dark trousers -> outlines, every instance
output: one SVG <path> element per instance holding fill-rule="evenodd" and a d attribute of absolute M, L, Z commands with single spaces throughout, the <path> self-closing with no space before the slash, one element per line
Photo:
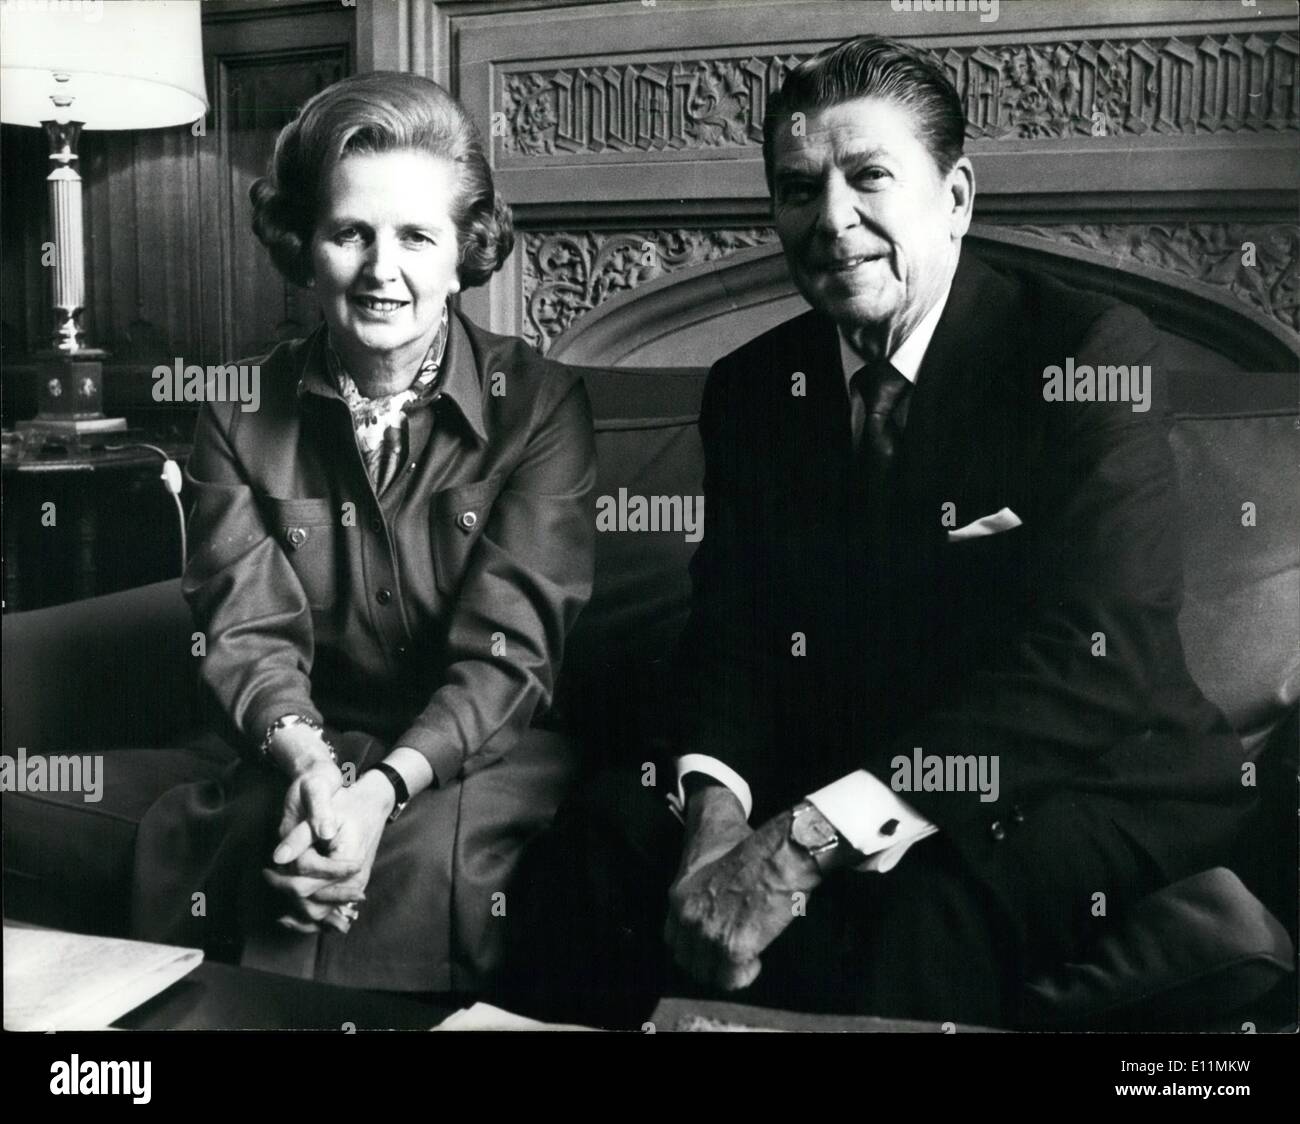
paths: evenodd
<path fill-rule="evenodd" d="M 1016 1025 L 1019 994 L 1026 977 L 1076 955 L 1099 934 L 1096 893 L 1105 894 L 1105 915 L 1112 916 L 1165 882 L 1164 872 L 1098 807 L 1072 797 L 1008 848 L 1008 861 L 1024 867 L 1013 906 L 990 891 L 942 832 L 913 846 L 894 869 L 886 873 L 835 873 L 810 895 L 805 910 L 765 952 L 759 977 L 749 988 L 711 997 L 806 1012 L 871 1015 L 992 1026 Z M 684 833 L 658 790 L 641 787 L 639 772 L 601 773 L 568 805 L 526 853 L 511 891 L 505 962 L 492 995 L 499 1004 L 543 1019 L 636 1029 L 663 996 L 709 996 L 673 966 L 662 938 L 669 889 L 680 858 Z M 1068 853 L 1068 866 L 1043 858 Z M 1066 852 L 1048 843 L 1068 839 Z"/>

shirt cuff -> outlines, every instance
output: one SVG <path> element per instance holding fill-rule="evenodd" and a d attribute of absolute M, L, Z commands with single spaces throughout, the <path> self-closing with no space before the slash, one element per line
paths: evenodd
<path fill-rule="evenodd" d="M 676 758 L 676 788 L 667 797 L 670 808 L 679 819 L 683 818 L 685 806 L 684 778 L 690 773 L 701 773 L 719 782 L 735 795 L 741 804 L 746 821 L 748 820 L 753 806 L 751 790 L 745 780 L 734 770 L 716 758 L 703 754 L 689 753 Z"/>
<path fill-rule="evenodd" d="M 938 828 L 922 817 L 876 777 L 865 770 L 857 770 L 811 794 L 807 798 L 853 848 L 868 857 L 856 870 L 884 873 L 892 869 L 914 843 L 937 832 Z"/>

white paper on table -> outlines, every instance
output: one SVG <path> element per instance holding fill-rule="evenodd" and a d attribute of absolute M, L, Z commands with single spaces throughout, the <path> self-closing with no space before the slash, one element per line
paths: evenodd
<path fill-rule="evenodd" d="M 201 950 L 65 932 L 51 929 L 6 923 L 3 927 L 4 983 L 3 1020 L 6 1031 L 100 1030 L 157 995 L 197 967 L 204 957 Z"/>
<path fill-rule="evenodd" d="M 477 1002 L 470 1007 L 459 1010 L 431 1029 L 441 1031 L 593 1031 L 597 1028 L 566 1024 L 548 1023 L 521 1016 L 483 1002 Z"/>

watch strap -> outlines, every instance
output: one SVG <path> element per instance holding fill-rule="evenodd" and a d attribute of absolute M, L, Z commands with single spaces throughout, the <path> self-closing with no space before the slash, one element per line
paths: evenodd
<path fill-rule="evenodd" d="M 395 791 L 396 801 L 393 809 L 388 818 L 389 822 L 396 820 L 410 801 L 410 795 L 409 790 L 404 779 L 398 770 L 385 762 L 381 762 L 373 766 L 373 770 L 377 771 L 387 778 Z"/>

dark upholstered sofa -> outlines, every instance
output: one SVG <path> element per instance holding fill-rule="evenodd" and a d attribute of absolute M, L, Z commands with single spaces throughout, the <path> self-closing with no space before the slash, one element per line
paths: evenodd
<path fill-rule="evenodd" d="M 1223 382 L 1191 377 L 1170 396 L 1178 412 L 1171 437 L 1181 471 L 1186 535 L 1186 602 L 1181 623 L 1191 671 L 1242 734 L 1258 767 L 1261 813 L 1228 866 L 1157 893 L 1129 916 L 1117 919 L 1088 964 L 1067 965 L 1032 988 L 1037 1026 L 1279 1028 L 1295 1020 L 1297 698 L 1300 694 L 1300 496 L 1294 375 L 1270 379 L 1241 374 L 1232 412 L 1221 407 Z M 220 752 L 178 749 L 201 724 L 188 613 L 175 581 L 5 618 L 3 630 L 3 752 L 53 754 L 105 751 L 107 796 L 101 805 L 35 795 L 4 796 L 4 903 L 7 916 L 83 931 L 126 934 L 135 820 L 163 789 L 213 774 L 225 764 Z M 687 565 L 694 546 L 679 533 L 612 533 L 599 535 L 596 591 L 572 638 L 555 719 L 582 734 L 595 760 L 640 762 L 662 752 L 670 736 L 671 682 L 665 666 L 689 606 Z M 587 380 L 598 420 L 599 495 L 695 495 L 701 492 L 702 458 L 695 423 L 704 377 L 702 369 L 590 372 Z M 1242 528 L 1244 502 L 1255 504 L 1255 526 Z"/>

